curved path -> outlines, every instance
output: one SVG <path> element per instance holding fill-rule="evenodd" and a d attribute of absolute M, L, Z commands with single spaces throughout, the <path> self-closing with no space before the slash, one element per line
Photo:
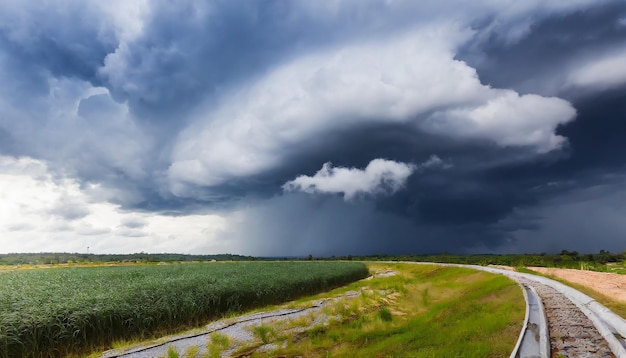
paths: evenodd
<path fill-rule="evenodd" d="M 518 282 L 523 291 L 527 306 L 525 319 L 519 339 L 510 358 L 521 357 L 611 357 L 626 358 L 626 321 L 590 297 L 574 289 L 559 282 L 540 276 L 484 266 L 446 264 L 437 265 L 464 267 L 504 275 Z M 238 317 L 227 324 L 220 322 L 207 326 L 205 330 L 195 334 L 172 337 L 156 344 L 137 347 L 126 350 L 114 350 L 106 352 L 102 357 L 111 358 L 116 357 L 141 358 L 167 355 L 167 347 L 171 345 L 181 350 L 192 345 L 198 345 L 202 351 L 208 335 L 212 332 L 234 329 L 240 334 L 248 334 L 242 328 L 251 324 L 271 320 L 290 318 L 321 309 L 328 301 L 322 301 L 309 308 L 269 312 Z M 411 264 L 437 264 L 427 263 L 404 262 Z M 345 296 L 357 295 L 353 291 Z"/>
<path fill-rule="evenodd" d="M 545 312 L 537 314 L 534 322 L 531 314 L 527 314 L 527 320 L 517 346 L 511 357 L 613 357 L 626 358 L 626 321 L 590 297 L 572 288 L 561 283 L 541 276 L 488 267 L 469 265 L 454 265 L 505 275 L 517 281 L 524 289 L 527 302 L 527 312 L 539 309 Z M 541 327 L 541 316 L 544 316 L 548 327 Z M 549 338 L 550 346 L 550 353 L 547 352 L 546 334 Z"/>
<path fill-rule="evenodd" d="M 208 325 L 195 333 L 167 337 L 163 340 L 155 343 L 140 345 L 124 349 L 115 349 L 104 352 L 101 358 L 143 358 L 168 357 L 168 348 L 173 347 L 182 356 L 191 347 L 197 347 L 199 355 L 207 354 L 207 344 L 212 333 L 219 333 L 227 336 L 231 342 L 243 342 L 254 341 L 254 336 L 251 327 L 296 319 L 312 313 L 317 315 L 317 319 L 312 322 L 309 327 L 294 327 L 289 331 L 294 334 L 310 329 L 314 325 L 322 323 L 327 319 L 322 312 L 322 308 L 340 299 L 357 297 L 361 293 L 356 291 L 349 291 L 337 297 L 319 300 L 308 307 L 296 309 L 286 309 L 242 315 L 232 319 L 219 320 Z M 234 351 L 237 345 L 235 347 L 224 351 L 222 356 L 230 356 Z"/>

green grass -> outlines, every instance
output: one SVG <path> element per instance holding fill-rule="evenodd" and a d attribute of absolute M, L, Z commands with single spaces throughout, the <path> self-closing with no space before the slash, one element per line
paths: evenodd
<path fill-rule="evenodd" d="M 288 301 L 306 295 L 324 291 L 365 277 L 368 271 L 364 264 L 355 262 L 242 262 L 226 263 L 149 266 L 132 266 L 22 270 L 0 273 L 0 357 L 47 357 L 64 356 L 108 347 L 116 340 L 123 338 L 151 338 L 156 334 L 189 327 L 214 318 L 256 307 Z"/>
<path fill-rule="evenodd" d="M 272 338 L 276 336 L 276 334 L 273 328 L 269 326 L 265 325 L 259 325 L 261 326 L 256 326 L 252 329 L 254 336 L 258 337 L 262 342 L 264 344 L 265 344 L 269 343 Z"/>
<path fill-rule="evenodd" d="M 462 268 L 398 264 L 392 266 L 400 275 L 350 284 L 351 289 L 366 286 L 371 293 L 349 302 L 339 302 L 328 310 L 329 317 L 336 317 L 328 325 L 315 327 L 299 337 L 285 340 L 287 347 L 270 352 L 270 356 L 345 357 L 508 357 L 516 342 L 523 323 L 525 304 L 522 293 L 517 284 L 506 277 Z"/>
<path fill-rule="evenodd" d="M 208 358 L 220 358 L 222 352 L 230 347 L 230 342 L 229 337 L 225 335 L 220 333 L 215 332 L 210 335 L 210 340 L 207 345 L 208 353 Z"/>

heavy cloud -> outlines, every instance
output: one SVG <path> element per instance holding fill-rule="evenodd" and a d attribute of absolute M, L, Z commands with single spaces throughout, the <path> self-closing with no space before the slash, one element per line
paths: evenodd
<path fill-rule="evenodd" d="M 626 74 L 620 64 L 625 61 L 626 5 L 619 0 L 535 1 L 329 1 L 325 2 L 225 1 L 192 4 L 134 1 L 85 2 L 69 0 L 45 4 L 11 1 L 0 3 L 0 177 L 3 190 L 2 251 L 73 250 L 88 246 L 100 252 L 159 251 L 203 252 L 213 250 L 272 255 L 392 252 L 533 250 L 533 237 L 550 237 L 548 248 L 597 249 L 589 243 L 590 232 L 565 228 L 566 216 L 577 219 L 585 214 L 577 197 L 598 185 L 619 188 L 623 170 Z M 600 246 L 619 251 L 616 218 L 601 219 L 598 215 L 590 217 L 608 238 Z M 600 212 L 620 201 L 600 198 L 590 202 Z M 369 167 L 383 162 L 390 170 L 374 173 Z M 333 191 L 354 201 L 320 193 Z M 363 195 L 379 191 L 382 182 L 385 195 Z"/>

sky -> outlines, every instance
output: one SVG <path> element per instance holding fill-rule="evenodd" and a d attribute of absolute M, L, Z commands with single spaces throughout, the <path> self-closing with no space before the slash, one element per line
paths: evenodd
<path fill-rule="evenodd" d="M 168 252 L 202 254 L 230 253 L 259 256 L 306 256 L 449 253 L 534 253 L 573 250 L 590 253 L 626 251 L 626 4 L 621 0 L 404 0 L 252 1 L 242 0 L 188 1 L 64 0 L 45 2 L 10 0 L 0 2 L 0 253 L 25 252 L 156 253 Z"/>

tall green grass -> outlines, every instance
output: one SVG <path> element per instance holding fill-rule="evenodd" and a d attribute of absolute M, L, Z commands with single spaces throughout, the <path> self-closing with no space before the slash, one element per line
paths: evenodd
<path fill-rule="evenodd" d="M 368 271 L 364 264 L 355 262 L 244 262 L 203 264 L 47 269 L 5 272 L 0 274 L 0 357 L 54 357 L 85 351 L 91 347 L 101 347 L 123 337 L 150 337 L 151 332 L 202 323 L 209 319 L 255 307 L 287 301 L 301 296 L 322 291 L 365 277 Z"/>

